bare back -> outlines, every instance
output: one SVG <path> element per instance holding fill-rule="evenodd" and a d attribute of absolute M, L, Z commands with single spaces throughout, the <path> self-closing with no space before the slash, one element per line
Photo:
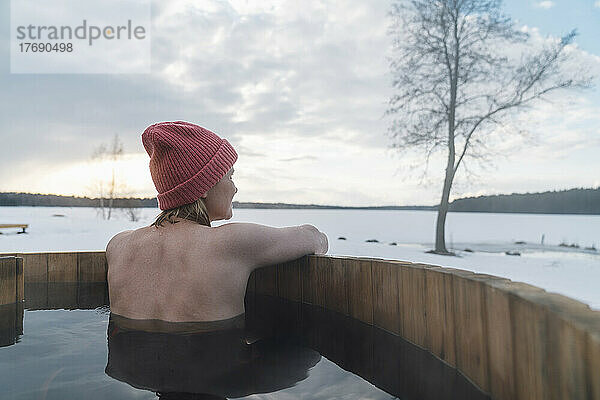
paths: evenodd
<path fill-rule="evenodd" d="M 109 266 L 108 277 L 111 311 L 122 316 L 137 319 L 157 319 L 176 322 L 220 320 L 236 316 L 244 312 L 244 297 L 247 283 L 251 268 L 231 262 L 231 257 L 223 257 L 223 246 L 216 242 L 223 239 L 218 234 L 219 227 L 208 227 L 184 220 L 174 224 L 166 222 L 159 228 L 152 226 L 124 232 L 113 238 L 107 247 L 107 257 Z"/>
<path fill-rule="evenodd" d="M 111 311 L 122 316 L 135 319 L 157 319 L 176 322 L 193 321 L 211 321 L 231 318 L 244 313 L 244 299 L 248 277 L 255 268 L 281 263 L 299 258 L 308 254 L 325 254 L 328 248 L 327 236 L 311 225 L 278 228 L 250 223 L 230 223 L 215 227 L 208 227 L 186 220 L 180 220 L 175 224 L 165 223 L 159 228 L 152 226 L 119 233 L 107 244 L 108 278 Z"/>

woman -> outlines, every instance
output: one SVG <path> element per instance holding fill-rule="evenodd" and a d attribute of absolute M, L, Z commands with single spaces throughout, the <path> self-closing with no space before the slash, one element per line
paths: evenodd
<path fill-rule="evenodd" d="M 158 193 L 157 199 L 161 213 L 152 225 L 135 230 L 122 232 L 112 238 L 106 247 L 110 308 L 113 313 L 132 319 L 155 319 L 172 322 L 209 321 L 228 319 L 244 314 L 244 296 L 249 275 L 255 268 L 289 261 L 310 254 L 325 254 L 328 249 L 327 236 L 311 225 L 277 228 L 251 223 L 230 223 L 211 228 L 211 221 L 232 218 L 232 199 L 237 189 L 232 179 L 237 153 L 228 141 L 197 125 L 182 121 L 154 123 L 142 133 L 142 142 L 150 158 L 150 171 Z"/>

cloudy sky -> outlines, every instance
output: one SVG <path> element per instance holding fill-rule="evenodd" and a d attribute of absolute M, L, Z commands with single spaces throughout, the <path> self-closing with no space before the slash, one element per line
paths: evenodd
<path fill-rule="evenodd" d="M 235 176 L 238 201 L 302 203 L 356 206 L 436 204 L 440 197 L 444 157 L 441 153 L 430 162 L 427 177 L 422 180 L 423 164 L 420 153 L 398 155 L 386 133 L 391 120 L 383 115 L 392 92 L 388 58 L 392 55 L 388 28 L 391 0 L 293 1 L 235 0 L 227 1 L 172 0 L 152 2 L 151 74 L 10 74 L 10 1 L 0 0 L 0 89 L 0 144 L 0 191 L 97 196 L 99 182 L 106 178 L 110 165 L 92 160 L 93 150 L 118 134 L 126 152 L 118 167 L 121 195 L 151 197 L 157 195 L 148 171 L 148 157 L 141 143 L 141 134 L 147 126 L 158 121 L 183 120 L 197 123 L 228 139 L 239 153 Z M 530 136 L 491 140 L 501 154 L 491 165 L 467 164 L 472 175 L 459 172 L 452 196 L 541 191 L 600 186 L 600 89 L 566 94 L 514 118 L 514 123 L 527 130 Z M 509 0 L 503 8 L 540 43 L 578 28 L 574 56 L 600 74 L 600 1 L 535 1 Z"/>

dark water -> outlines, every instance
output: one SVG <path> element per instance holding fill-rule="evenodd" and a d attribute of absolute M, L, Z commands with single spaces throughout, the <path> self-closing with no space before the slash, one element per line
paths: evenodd
<path fill-rule="evenodd" d="M 426 352 L 382 330 L 322 309 L 267 297 L 255 296 L 247 300 L 247 314 L 218 325 L 141 323 L 110 314 L 105 285 L 36 284 L 25 287 L 27 298 L 24 310 L 13 305 L 0 308 L 0 399 L 203 399 L 234 398 L 317 399 L 343 398 L 348 399 L 486 399 L 464 377 Z"/>

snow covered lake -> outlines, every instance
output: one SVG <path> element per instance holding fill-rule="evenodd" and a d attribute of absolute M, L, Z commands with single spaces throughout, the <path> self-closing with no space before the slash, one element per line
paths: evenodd
<path fill-rule="evenodd" d="M 457 252 L 461 257 L 448 257 L 424 253 L 433 247 L 436 213 L 431 211 L 355 210 L 293 210 L 271 209 L 235 209 L 232 220 L 214 222 L 213 227 L 230 222 L 251 222 L 280 227 L 310 223 L 328 235 L 330 248 L 328 254 L 362 256 L 418 262 L 457 268 L 504 277 L 527 283 L 583 301 L 595 309 L 600 310 L 600 252 L 584 248 L 591 247 L 600 248 L 600 216 L 578 215 L 503 214 L 483 213 L 448 213 L 446 229 L 447 247 Z M 148 208 L 140 209 L 140 220 L 132 223 L 123 212 L 116 210 L 111 220 L 103 220 L 95 208 L 65 207 L 0 207 L 0 223 L 29 223 L 28 234 L 17 234 L 18 229 L 1 229 L 0 252 L 95 250 L 103 250 L 111 237 L 122 230 L 134 229 L 150 224 L 161 210 Z M 518 251 L 522 256 L 507 256 L 504 251 Z M 577 244 L 579 248 L 560 247 L 560 243 Z M 379 242 L 365 242 L 374 238 Z"/>

